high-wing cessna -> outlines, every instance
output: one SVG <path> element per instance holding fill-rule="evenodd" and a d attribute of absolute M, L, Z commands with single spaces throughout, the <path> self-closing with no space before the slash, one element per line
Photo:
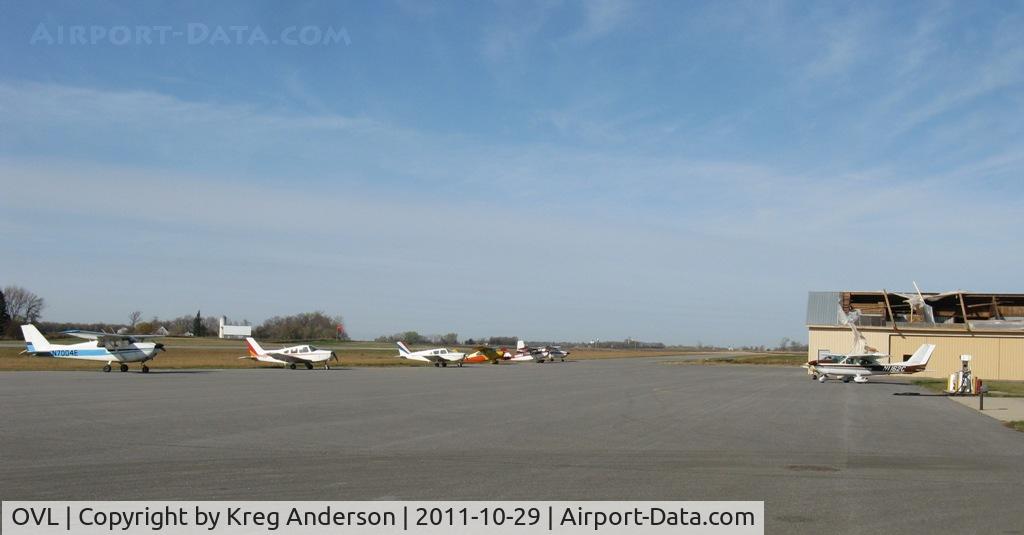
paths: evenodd
<path fill-rule="evenodd" d="M 465 353 L 451 351 L 446 348 L 438 348 L 413 352 L 402 342 L 397 342 L 399 353 L 396 357 L 432 363 L 437 367 L 446 367 L 450 363 L 454 363 L 461 367 L 466 357 Z"/>
<path fill-rule="evenodd" d="M 543 363 L 548 358 L 549 354 L 545 352 L 544 348 L 536 348 L 529 346 L 527 346 L 523 340 L 518 340 L 515 353 L 511 355 L 510 360 L 515 361 L 531 361 L 539 363 Z"/>
<path fill-rule="evenodd" d="M 888 364 L 879 362 L 880 359 L 888 359 L 889 355 L 881 353 L 868 346 L 865 337 L 856 327 L 855 323 L 861 312 L 856 309 L 847 315 L 839 308 L 840 321 L 851 328 L 854 336 L 854 348 L 846 355 L 828 355 L 816 360 L 809 361 L 804 367 L 808 369 L 812 378 L 823 383 L 831 378 L 840 379 L 844 382 L 854 381 L 858 383 L 866 383 L 870 375 L 913 374 L 924 370 L 936 346 L 932 344 L 922 344 L 908 360 L 902 363 Z"/>
<path fill-rule="evenodd" d="M 161 337 L 157 335 L 139 335 L 121 334 L 76 330 L 69 330 L 62 333 L 91 341 L 67 345 L 50 344 L 33 324 L 21 325 L 27 348 L 24 353 L 40 356 L 97 361 L 105 361 L 106 365 L 102 368 L 104 372 L 111 372 L 113 362 L 120 362 L 120 372 L 128 372 L 128 363 L 139 362 L 143 373 L 149 373 L 149 368 L 145 363 L 154 358 L 158 352 L 164 350 L 164 344 L 145 342 L 146 339 Z"/>
<path fill-rule="evenodd" d="M 248 356 L 238 357 L 243 360 L 247 358 L 261 362 L 266 362 L 285 365 L 293 370 L 300 364 L 309 369 L 313 369 L 315 363 L 323 363 L 325 371 L 330 369 L 328 361 L 332 359 L 338 361 L 337 355 L 332 351 L 321 349 L 308 345 L 298 345 L 278 349 L 264 350 L 252 337 L 247 337 L 246 341 L 249 352 Z"/>

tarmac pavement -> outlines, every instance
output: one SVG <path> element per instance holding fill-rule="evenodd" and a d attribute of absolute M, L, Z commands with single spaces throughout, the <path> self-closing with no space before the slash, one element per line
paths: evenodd
<path fill-rule="evenodd" d="M 1021 533 L 1024 523 L 1024 436 L 973 410 L 894 379 L 863 384 L 816 383 L 798 368 L 729 365 L 709 366 L 670 364 L 671 358 L 436 368 L 346 368 L 327 370 L 153 370 L 152 374 L 83 372 L 0 372 L 0 495 L 1 499 L 360 500 L 401 499 L 465 500 L 764 500 L 768 533 L 906 533 L 947 532 Z"/>

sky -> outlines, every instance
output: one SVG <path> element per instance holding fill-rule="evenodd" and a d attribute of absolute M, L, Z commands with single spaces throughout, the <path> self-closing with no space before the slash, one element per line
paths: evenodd
<path fill-rule="evenodd" d="M 403 331 L 550 340 L 634 339 L 685 344 L 774 344 L 784 336 L 803 341 L 807 291 L 905 289 L 1023 292 L 1024 243 L 1024 2 L 633 2 L 628 0 L 431 2 L 2 2 L 0 11 L 0 285 L 19 284 L 46 298 L 43 320 L 127 322 L 130 311 L 170 318 L 197 311 L 257 323 L 269 317 L 314 310 L 341 315 L 357 340 Z"/>

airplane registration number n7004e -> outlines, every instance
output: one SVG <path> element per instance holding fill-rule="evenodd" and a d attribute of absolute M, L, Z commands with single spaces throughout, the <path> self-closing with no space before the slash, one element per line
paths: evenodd
<path fill-rule="evenodd" d="M 66 350 L 54 350 L 50 353 L 55 357 L 66 357 L 71 356 L 73 357 L 78 356 L 78 350 L 70 350 L 64 349 Z"/>

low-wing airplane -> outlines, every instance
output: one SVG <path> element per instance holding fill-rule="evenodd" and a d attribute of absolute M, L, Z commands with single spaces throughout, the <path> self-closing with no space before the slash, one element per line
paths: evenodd
<path fill-rule="evenodd" d="M 249 352 L 248 356 L 238 357 L 242 359 L 250 359 L 261 362 L 266 362 L 285 365 L 293 371 L 300 363 L 308 369 L 313 369 L 315 363 L 323 363 L 325 371 L 330 369 L 328 361 L 332 359 L 338 363 L 338 358 L 335 352 L 308 345 L 298 345 L 277 349 L 265 350 L 252 337 L 247 337 L 246 341 Z"/>
<path fill-rule="evenodd" d="M 571 352 L 564 350 L 559 346 L 553 346 L 547 345 L 539 348 L 544 356 L 547 357 L 550 362 L 554 362 L 555 358 L 560 358 L 560 362 L 564 362 L 566 358 Z"/>
<path fill-rule="evenodd" d="M 907 362 L 892 364 L 879 363 L 879 359 L 888 359 L 889 355 L 884 354 L 867 345 L 866 337 L 857 329 L 855 323 L 861 314 L 857 308 L 847 315 L 840 306 L 838 312 L 841 323 L 850 327 L 854 337 L 854 347 L 847 355 L 828 355 L 822 358 L 810 361 L 803 366 L 809 370 L 811 377 L 823 383 L 831 378 L 837 378 L 845 382 L 854 381 L 858 383 L 868 382 L 868 377 L 874 375 L 913 374 L 924 370 L 935 348 L 934 344 L 922 344 Z"/>
<path fill-rule="evenodd" d="M 465 361 L 466 353 L 450 351 L 448 348 L 437 348 L 412 352 L 402 341 L 397 342 L 399 350 L 397 357 L 407 359 L 433 363 L 435 367 L 447 367 L 449 363 L 454 363 L 461 367 Z"/>
<path fill-rule="evenodd" d="M 114 361 L 120 363 L 120 372 L 128 372 L 128 363 L 140 362 L 142 374 L 150 372 L 146 362 L 153 359 L 159 351 L 165 351 L 163 343 L 144 342 L 146 339 L 162 337 L 158 335 L 143 335 L 119 334 L 78 330 L 69 330 L 62 333 L 91 341 L 67 345 L 51 344 L 34 325 L 28 324 L 21 327 L 27 346 L 25 353 L 37 356 L 97 361 L 105 361 L 106 365 L 102 368 L 104 372 L 111 372 Z"/>
<path fill-rule="evenodd" d="M 465 363 L 478 363 L 489 362 L 496 365 L 507 356 L 511 356 L 505 348 L 496 348 L 489 346 L 476 346 L 473 353 L 466 356 L 464 360 Z"/>

